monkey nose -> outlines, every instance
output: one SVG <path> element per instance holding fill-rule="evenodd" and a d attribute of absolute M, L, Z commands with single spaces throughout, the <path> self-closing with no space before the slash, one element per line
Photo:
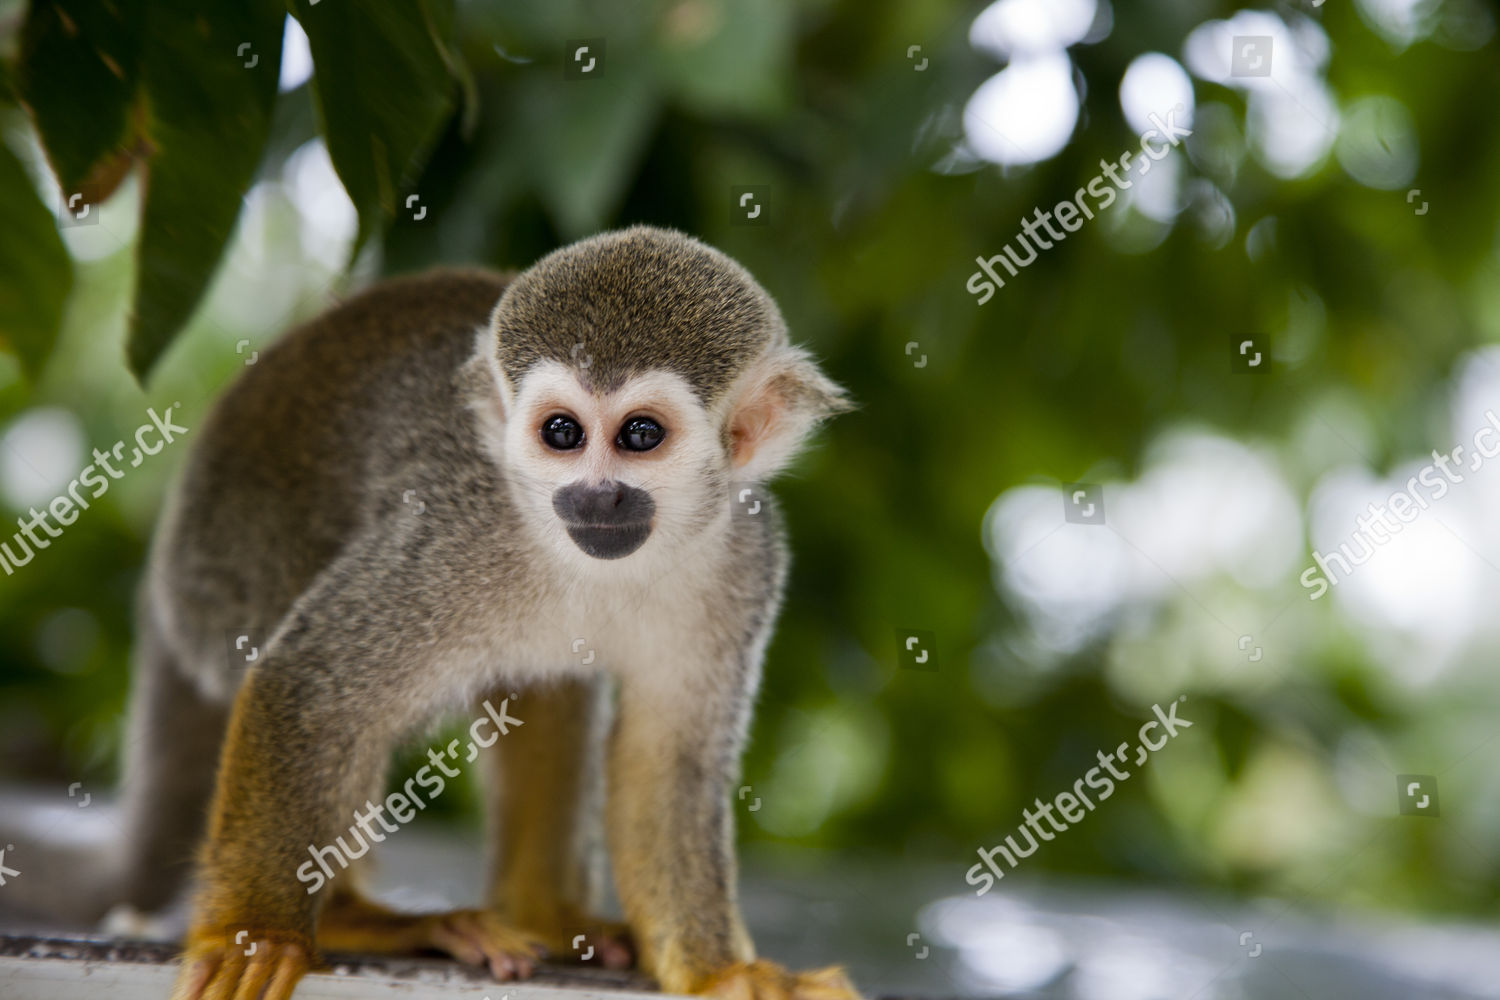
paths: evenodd
<path fill-rule="evenodd" d="M 654 513 L 654 503 L 646 490 L 616 482 L 609 482 L 598 485 L 570 484 L 554 492 L 553 509 L 564 521 L 574 525 L 594 527 L 611 527 L 629 525 L 641 525 L 649 522 Z"/>
<path fill-rule="evenodd" d="M 645 490 L 616 482 L 598 485 L 572 484 L 560 488 L 554 493 L 553 507 L 574 542 L 586 553 L 597 558 L 608 559 L 620 558 L 638 549 L 650 534 L 655 502 Z"/>

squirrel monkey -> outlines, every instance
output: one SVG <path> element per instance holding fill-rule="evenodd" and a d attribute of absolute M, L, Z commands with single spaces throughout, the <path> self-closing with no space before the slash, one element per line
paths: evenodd
<path fill-rule="evenodd" d="M 144 590 L 125 809 L 132 828 L 121 896 L 149 905 L 171 889 L 173 867 L 200 838 L 198 893 L 174 997 L 286 999 L 323 948 L 370 950 L 438 948 L 507 978 L 529 974 L 537 944 L 565 954 L 579 928 L 596 927 L 590 819 L 601 818 L 634 957 L 665 991 L 755 998 L 856 996 L 838 968 L 796 975 L 757 958 L 738 911 L 730 796 L 788 563 L 777 509 L 756 486 L 778 473 L 819 421 L 848 407 L 843 392 L 794 344 L 771 297 L 729 257 L 677 232 L 638 226 L 558 249 L 518 276 L 448 271 L 386 281 L 307 323 L 261 354 L 208 416 L 154 541 Z M 303 877 L 311 852 L 349 836 L 360 810 L 382 797 L 391 747 L 444 713 L 511 696 L 517 724 L 486 754 L 495 864 L 484 909 L 432 915 L 398 914 L 361 898 L 352 868 L 311 889 Z M 224 636 L 252 624 L 269 636 L 248 670 L 228 670 Z M 629 962 L 625 931 L 598 938 L 608 957 Z"/>

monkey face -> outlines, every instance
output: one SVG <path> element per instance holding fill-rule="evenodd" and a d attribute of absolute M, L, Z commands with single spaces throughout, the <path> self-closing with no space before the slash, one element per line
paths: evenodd
<path fill-rule="evenodd" d="M 586 239 L 548 255 L 508 285 L 475 349 L 492 374 L 494 395 L 479 409 L 482 432 L 532 536 L 551 539 L 562 562 L 604 560 L 649 573 L 712 558 L 712 526 L 728 545 L 732 484 L 760 483 L 777 475 L 820 420 L 849 407 L 841 389 L 824 376 L 806 352 L 792 345 L 776 304 L 745 270 L 723 254 L 681 234 L 646 226 Z"/>
<path fill-rule="evenodd" d="M 542 363 L 524 377 L 506 408 L 504 450 L 515 497 L 529 518 L 540 520 L 543 533 L 597 560 L 621 560 L 648 546 L 664 554 L 720 513 L 726 462 L 714 422 L 682 377 L 666 372 L 646 372 L 605 393 L 589 387 L 581 370 L 557 363 Z"/>

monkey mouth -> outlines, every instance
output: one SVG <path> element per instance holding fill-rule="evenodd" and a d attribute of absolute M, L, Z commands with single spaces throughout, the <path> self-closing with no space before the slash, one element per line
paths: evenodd
<path fill-rule="evenodd" d="M 614 525 L 596 525 L 576 523 L 565 524 L 570 537 L 583 552 L 592 557 L 602 559 L 617 559 L 631 554 L 643 544 L 651 532 L 650 521 L 637 523 Z"/>

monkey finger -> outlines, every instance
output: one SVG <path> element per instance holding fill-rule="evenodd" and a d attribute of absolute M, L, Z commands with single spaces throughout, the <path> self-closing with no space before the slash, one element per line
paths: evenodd
<path fill-rule="evenodd" d="M 272 952 L 262 956 L 258 955 L 250 960 L 240 977 L 234 996 L 234 1000 L 257 1000 L 277 967 L 276 954 Z"/>
<path fill-rule="evenodd" d="M 246 958 L 239 949 L 229 949 L 207 985 L 206 989 L 202 996 L 202 1000 L 234 1000 L 238 985 L 242 977 L 246 964 Z"/>
<path fill-rule="evenodd" d="M 462 963 L 476 966 L 485 964 L 485 957 L 482 949 L 457 930 L 448 926 L 445 922 L 439 922 L 432 928 L 430 940 L 433 947 L 446 953 Z"/>
<path fill-rule="evenodd" d="M 310 961 L 307 954 L 300 946 L 294 944 L 285 946 L 277 963 L 274 976 L 266 988 L 263 1000 L 291 1000 L 293 992 L 297 984 L 310 969 Z"/>
<path fill-rule="evenodd" d="M 442 922 L 442 926 L 460 937 L 471 946 L 479 950 L 484 957 L 477 964 L 487 964 L 497 980 L 504 981 L 520 978 L 529 978 L 534 972 L 533 956 L 541 944 L 540 939 L 534 935 L 510 927 L 498 915 L 486 910 L 460 911 L 450 915 Z"/>
<path fill-rule="evenodd" d="M 534 970 L 533 964 L 527 958 L 498 946 L 470 927 L 467 931 L 468 940 L 481 952 L 483 957 L 478 964 L 486 965 L 495 979 L 502 982 L 529 977 Z"/>
<path fill-rule="evenodd" d="M 200 1000 L 208 983 L 220 964 L 221 956 L 216 953 L 194 959 L 185 959 L 176 981 L 172 995 L 172 1000 Z"/>
<path fill-rule="evenodd" d="M 525 950 L 508 950 L 491 954 L 491 970 L 497 979 L 503 979 L 495 964 L 499 960 L 502 967 L 508 970 L 512 979 L 528 979 L 535 973 L 535 963 L 530 946 L 522 946 Z"/>
<path fill-rule="evenodd" d="M 530 978 L 534 973 L 534 963 L 528 959 L 504 953 L 490 955 L 489 966 L 492 976 L 498 981 L 504 982 L 513 980 Z"/>

